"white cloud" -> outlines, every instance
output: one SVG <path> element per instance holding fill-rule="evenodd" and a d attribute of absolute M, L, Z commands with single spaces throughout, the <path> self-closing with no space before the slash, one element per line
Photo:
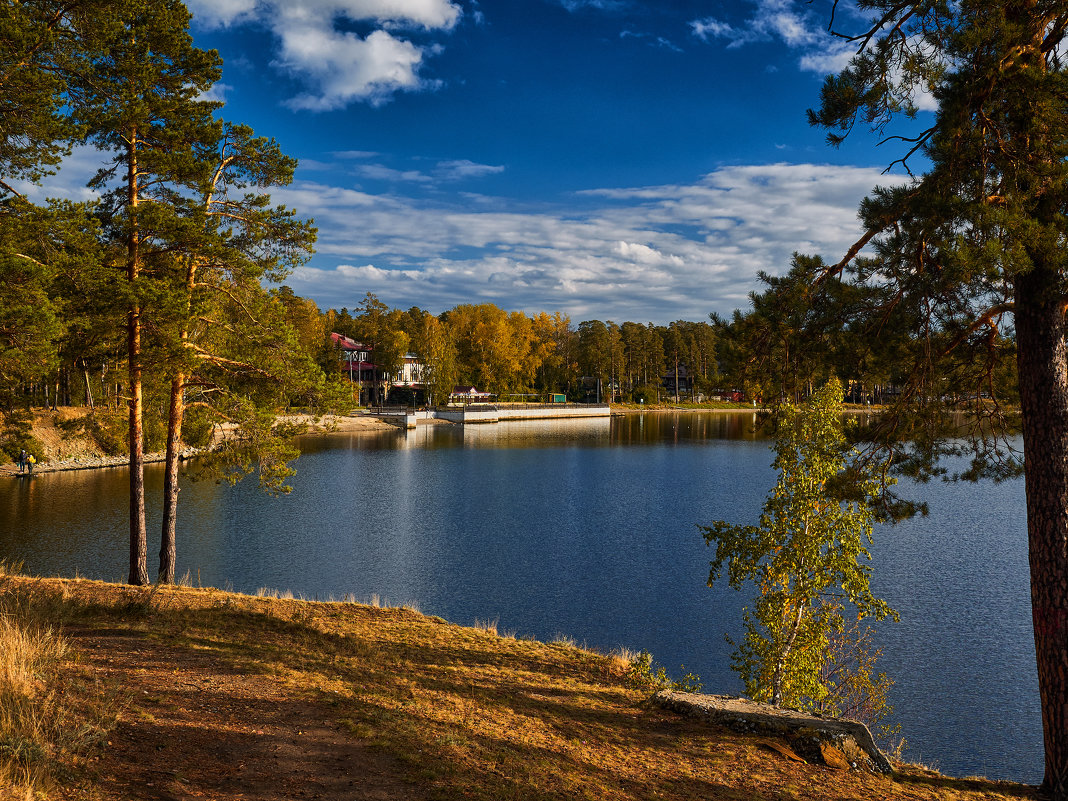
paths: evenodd
<path fill-rule="evenodd" d="M 273 63 L 301 79 L 310 89 L 287 102 L 294 109 L 321 111 L 340 108 L 354 102 L 385 103 L 396 91 L 411 91 L 435 87 L 437 83 L 423 79 L 419 73 L 426 56 L 438 52 L 438 45 L 417 45 L 395 34 L 403 30 L 450 31 L 461 16 L 461 8 L 450 0 L 223 0 L 189 0 L 188 4 L 199 24 L 209 27 L 256 23 L 269 27 L 280 44 Z M 337 21 L 371 22 L 378 28 L 364 37 L 337 28 Z"/>
<path fill-rule="evenodd" d="M 374 21 L 395 26 L 420 26 L 428 29 L 451 28 L 460 17 L 461 9 L 449 0 L 187 0 L 186 4 L 198 21 L 210 26 L 228 25 L 244 21 L 253 15 L 261 19 L 270 14 L 285 14 L 288 19 L 329 20 L 339 16 L 356 21 Z"/>
<path fill-rule="evenodd" d="M 331 155 L 340 159 L 363 159 L 378 157 L 380 154 L 374 151 L 349 150 L 347 151 L 333 151 Z"/>
<path fill-rule="evenodd" d="M 91 146 L 84 145 L 73 148 L 71 154 L 61 164 L 57 174 L 46 177 L 39 186 L 26 182 L 17 182 L 14 188 L 35 203 L 43 203 L 49 198 L 65 199 L 77 201 L 86 201 L 96 199 L 99 194 L 85 185 L 105 164 L 108 158 L 105 153 Z"/>
<path fill-rule="evenodd" d="M 656 249 L 640 243 L 630 243 L 622 241 L 617 243 L 616 251 L 620 256 L 627 260 L 652 266 L 657 265 L 682 267 L 686 262 L 681 257 L 674 255 L 666 255 Z"/>
<path fill-rule="evenodd" d="M 824 74 L 838 73 L 847 67 L 855 53 L 854 49 L 845 44 L 839 42 L 836 44 L 832 43 L 827 48 L 807 53 L 800 58 L 799 64 L 802 70 Z"/>
<path fill-rule="evenodd" d="M 430 176 L 415 170 L 398 170 L 378 164 L 369 164 L 356 167 L 357 175 L 374 180 L 380 180 L 398 182 L 410 182 L 427 183 L 433 180 Z"/>
<path fill-rule="evenodd" d="M 689 22 L 692 34 L 705 41 L 726 39 L 729 47 L 739 47 L 758 42 L 780 41 L 788 47 L 800 51 L 799 65 L 802 70 L 824 74 L 839 70 L 846 65 L 852 52 L 847 44 L 826 31 L 826 19 L 795 0 L 751 0 L 755 6 L 753 14 L 747 19 L 735 25 L 711 16 Z"/>
<path fill-rule="evenodd" d="M 651 46 L 672 50 L 679 53 L 684 52 L 678 45 L 664 37 L 642 32 L 627 30 L 623 30 L 620 34 L 621 39 L 633 38 L 637 39 L 644 40 Z"/>
<path fill-rule="evenodd" d="M 825 35 L 821 29 L 814 24 L 811 16 L 800 14 L 794 10 L 793 0 L 760 0 L 757 21 L 758 29 L 778 37 L 791 47 L 811 46 L 822 42 Z"/>
<path fill-rule="evenodd" d="M 232 91 L 233 87 L 221 82 L 212 85 L 208 91 L 200 95 L 199 100 L 219 102 L 226 103 L 228 92 Z"/>
<path fill-rule="evenodd" d="M 567 208 L 515 211 L 507 200 L 462 206 L 434 204 L 396 195 L 370 195 L 303 181 L 275 196 L 315 219 L 320 231 L 318 255 L 289 281 L 295 290 L 315 298 L 322 307 L 351 306 L 369 290 L 396 307 L 416 305 L 438 312 L 459 303 L 490 301 L 509 309 L 563 311 L 576 319 L 653 320 L 704 319 L 711 310 L 726 313 L 745 306 L 758 269 L 781 275 L 788 269 L 793 251 L 822 254 L 829 260 L 839 259 L 861 234 L 855 213 L 860 199 L 877 184 L 900 181 L 874 169 L 805 164 L 724 167 L 691 184 L 591 190 Z"/>
<path fill-rule="evenodd" d="M 257 4 L 257 0 L 187 0 L 186 5 L 194 15 L 197 23 L 209 28 L 220 27 L 227 27 L 251 15 Z"/>
<path fill-rule="evenodd" d="M 371 180 L 428 184 L 438 182 L 456 182 L 483 177 L 503 172 L 505 166 L 481 164 L 465 159 L 439 161 L 430 173 L 415 169 L 397 169 L 378 163 L 358 164 L 351 170 L 357 175 Z M 361 153 L 357 158 L 368 158 L 379 154 L 371 153 Z M 312 168 L 318 169 L 323 166 L 313 161 Z M 301 167 L 305 166 L 305 162 L 301 161 Z"/>
<path fill-rule="evenodd" d="M 629 4 L 628 0 L 559 0 L 559 4 L 567 10 L 572 13 L 586 8 L 590 8 L 603 11 L 618 11 L 626 8 Z"/>
<path fill-rule="evenodd" d="M 443 161 L 438 163 L 436 173 L 442 178 L 448 180 L 461 180 L 469 178 L 476 178 L 503 172 L 506 168 L 501 165 L 489 165 L 476 163 L 466 159 Z"/>
<path fill-rule="evenodd" d="M 689 24 L 694 35 L 706 41 L 712 38 L 733 38 L 737 35 L 732 26 L 724 22 L 711 17 L 692 21 Z"/>
<path fill-rule="evenodd" d="M 282 50 L 276 63 L 314 83 L 317 91 L 303 93 L 287 101 L 287 105 L 296 110 L 324 111 L 341 108 L 355 101 L 367 101 L 376 105 L 388 100 L 395 91 L 418 89 L 423 84 L 417 73 L 423 57 L 423 51 L 409 42 L 397 39 L 384 30 L 374 31 L 363 40 L 351 33 L 340 33 L 330 30 L 292 26 L 282 38 Z"/>

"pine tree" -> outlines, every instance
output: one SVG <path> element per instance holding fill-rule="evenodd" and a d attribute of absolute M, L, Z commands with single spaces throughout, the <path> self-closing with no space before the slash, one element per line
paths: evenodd
<path fill-rule="evenodd" d="M 930 166 L 905 187 L 876 190 L 860 207 L 867 233 L 821 281 L 848 269 L 855 282 L 873 291 L 866 324 L 873 337 L 918 323 L 911 373 L 901 403 L 882 418 L 881 442 L 898 454 L 901 467 L 924 477 L 941 471 L 933 459 L 954 449 L 942 399 L 961 392 L 972 395 L 971 464 L 964 477 L 1025 475 L 1035 645 L 1041 697 L 1045 754 L 1044 793 L 1055 799 L 1068 799 L 1068 329 L 1065 318 L 1068 294 L 1068 78 L 1063 51 L 1068 30 L 1068 6 L 1062 1 L 965 0 L 960 3 L 865 0 L 860 7 L 874 12 L 870 26 L 848 37 L 859 49 L 849 68 L 825 81 L 819 109 L 809 113 L 812 123 L 828 128 L 830 143 L 837 144 L 862 120 L 880 131 L 917 112 L 917 91 L 930 91 L 938 105 L 928 128 L 887 138 L 907 145 L 895 163 L 910 168 L 921 155 Z M 998 436 L 1015 431 L 1016 397 L 1001 362 L 1015 350 L 1024 451 L 1022 463 Z M 875 250 L 875 259 L 855 259 L 869 243 Z"/>
<path fill-rule="evenodd" d="M 385 401 L 385 392 L 379 384 L 385 375 L 396 372 L 402 364 L 410 343 L 409 336 L 403 329 L 403 313 L 396 310 L 392 310 L 372 293 L 368 292 L 358 307 L 358 312 L 354 318 L 356 338 L 370 349 L 374 367 L 372 375 L 373 383 L 371 405 L 379 405 Z"/>
<path fill-rule="evenodd" d="M 148 584 L 143 475 L 144 451 L 143 418 L 144 322 L 169 296 L 175 268 L 170 243 L 179 238 L 185 224 L 180 211 L 187 191 L 200 183 L 203 166 L 196 157 L 196 146 L 218 140 L 219 125 L 211 115 L 220 104 L 199 99 L 221 75 L 219 55 L 194 48 L 188 29 L 190 14 L 178 0 L 123 0 L 109 4 L 108 13 L 96 19 L 87 41 L 92 62 L 80 86 L 83 91 L 77 117 L 96 146 L 111 155 L 111 164 L 96 175 L 91 185 L 104 193 L 101 208 L 109 239 L 116 249 L 115 267 L 125 274 L 129 412 L 130 486 L 130 584 Z"/>
<path fill-rule="evenodd" d="M 4 279 L 0 284 L 0 381 L 9 392 L 19 383 L 39 381 L 58 366 L 58 345 L 63 336 L 62 298 L 57 292 L 56 282 L 76 267 L 70 255 L 81 249 L 81 266 L 88 270 L 94 259 L 95 244 L 83 236 L 87 222 L 85 205 L 66 202 L 52 202 L 48 208 L 38 208 L 27 200 L 24 185 L 38 183 L 69 153 L 71 141 L 79 134 L 66 108 L 78 99 L 72 84 L 86 64 L 85 32 L 88 20 L 104 11 L 104 0 L 25 0 L 0 6 L 0 232 L 0 258 Z"/>
<path fill-rule="evenodd" d="M 269 414 L 323 377 L 288 327 L 281 304 L 271 299 L 262 282 L 279 281 L 308 256 L 316 233 L 309 222 L 300 221 L 290 209 L 272 206 L 269 194 L 249 190 L 285 185 L 291 181 L 296 162 L 282 154 L 275 141 L 256 137 L 248 126 L 224 124 L 216 141 L 193 148 L 201 167 L 197 195 L 180 204 L 186 224 L 171 245 L 179 270 L 180 285 L 173 291 L 168 328 L 171 334 L 170 385 L 159 581 L 172 584 L 175 577 L 177 503 L 179 487 L 179 461 L 187 392 L 196 392 L 197 402 L 213 420 L 225 419 L 240 430 L 234 437 L 247 448 L 255 441 L 261 484 L 272 491 L 283 491 L 283 481 L 291 472 L 284 466 L 295 453 L 272 433 L 276 429 Z M 269 419 L 254 437 L 248 433 Z M 243 399 L 236 403 L 235 390 Z M 249 460 L 247 451 L 239 459 Z"/>
<path fill-rule="evenodd" d="M 76 93 L 69 81 L 84 65 L 86 50 L 83 37 L 88 20 L 104 11 L 106 3 L 101 0 L 23 0 L 0 5 L 0 120 L 0 201 L 23 196 L 15 187 L 18 181 L 37 182 L 69 153 L 69 143 L 76 135 L 76 128 L 64 108 Z"/>

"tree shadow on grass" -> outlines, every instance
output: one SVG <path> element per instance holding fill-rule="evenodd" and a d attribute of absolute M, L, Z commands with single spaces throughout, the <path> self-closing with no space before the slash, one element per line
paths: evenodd
<path fill-rule="evenodd" d="M 111 591 L 111 601 L 62 599 L 63 615 L 97 630 L 129 634 L 193 659 L 210 657 L 216 675 L 275 674 L 287 682 L 285 704 L 297 709 L 318 708 L 321 719 L 343 723 L 351 737 L 388 756 L 397 776 L 449 799 L 464 792 L 479 798 L 667 797 L 681 799 L 778 798 L 777 786 L 802 789 L 815 768 L 783 766 L 754 747 L 749 738 L 642 706 L 642 693 L 625 687 L 619 665 L 597 654 L 459 628 L 404 610 L 249 599 L 206 593 L 179 600 L 165 593 Z M 969 779 L 957 779 L 904 771 L 894 780 L 933 798 L 947 791 L 1033 799 L 1035 788 Z M 852 798 L 866 789 L 864 779 L 845 776 L 835 797 Z M 765 775 L 759 782 L 748 779 L 754 769 Z"/>

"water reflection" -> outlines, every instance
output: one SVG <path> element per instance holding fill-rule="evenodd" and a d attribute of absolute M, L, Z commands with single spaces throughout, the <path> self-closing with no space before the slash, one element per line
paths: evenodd
<path fill-rule="evenodd" d="M 413 430 L 350 432 L 306 436 L 300 439 L 302 452 L 313 453 L 340 447 L 354 447 L 368 451 L 387 450 L 453 448 L 495 449 L 508 448 L 602 447 L 730 440 L 758 441 L 765 437 L 758 426 L 758 414 L 749 411 L 735 412 L 700 413 L 680 411 L 665 411 L 623 414 L 607 417 L 548 420 L 520 420 L 486 424 L 462 424 L 443 423 L 421 424 Z"/>
<path fill-rule="evenodd" d="M 25 562 L 31 570 L 64 575 L 80 574 L 122 581 L 127 574 L 127 559 L 129 474 L 125 468 L 104 468 L 64 473 L 46 473 L 0 482 L 0 559 Z M 147 465 L 145 471 L 146 492 L 154 497 L 162 490 L 162 468 L 158 465 Z M 149 504 L 149 520 L 158 519 L 158 509 Z"/>
<path fill-rule="evenodd" d="M 758 426 L 758 415 L 754 412 L 725 412 L 705 414 L 687 412 L 668 411 L 628 414 L 612 419 L 612 444 L 644 444 L 722 439 L 755 441 L 764 437 Z"/>

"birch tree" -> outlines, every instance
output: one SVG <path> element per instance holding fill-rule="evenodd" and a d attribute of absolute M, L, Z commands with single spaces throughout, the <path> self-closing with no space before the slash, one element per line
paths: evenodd
<path fill-rule="evenodd" d="M 842 386 L 833 378 L 801 406 L 786 404 L 777 411 L 774 467 L 779 471 L 778 482 L 767 498 L 758 525 L 741 525 L 720 521 L 701 527 L 707 544 L 716 546 L 707 584 L 714 586 L 726 568 L 729 585 L 738 590 L 750 582 L 760 590 L 757 600 L 744 614 L 745 635 L 732 656 L 733 667 L 739 674 L 751 699 L 799 709 L 821 709 L 830 689 L 824 681 L 834 635 L 844 629 L 843 607 L 853 607 L 856 619 L 897 617 L 891 608 L 870 592 L 870 552 L 874 516 L 871 500 L 879 491 L 874 477 L 852 475 L 855 500 L 840 500 L 831 487 L 848 469 L 846 442 L 841 415 Z"/>

